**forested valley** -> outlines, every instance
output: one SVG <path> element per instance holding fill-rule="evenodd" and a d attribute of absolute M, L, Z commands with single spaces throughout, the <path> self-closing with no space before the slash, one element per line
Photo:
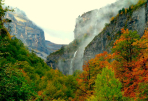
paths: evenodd
<path fill-rule="evenodd" d="M 8 7 L 4 8 L 2 6 L 3 1 L 0 1 L 0 100 L 3 101 L 148 101 L 148 30 L 147 28 L 141 38 L 136 31 L 131 31 L 125 28 L 121 28 L 121 35 L 117 36 L 117 38 L 113 44 L 113 48 L 111 49 L 111 53 L 105 52 L 98 54 L 93 58 L 86 62 L 83 66 L 83 71 L 76 71 L 71 75 L 65 75 L 57 69 L 55 70 L 50 67 L 45 63 L 43 59 L 39 58 L 33 51 L 29 52 L 28 48 L 18 39 L 10 34 L 5 26 L 4 28 L 4 23 L 11 23 L 11 20 L 4 18 L 5 12 L 10 11 Z M 124 12 L 121 10 L 119 14 L 124 13 L 133 9 L 138 5 L 133 6 L 127 10 L 124 9 Z M 139 6 L 146 3 L 142 0 L 139 0 L 140 5 Z M 111 21 L 115 19 L 112 17 Z"/>

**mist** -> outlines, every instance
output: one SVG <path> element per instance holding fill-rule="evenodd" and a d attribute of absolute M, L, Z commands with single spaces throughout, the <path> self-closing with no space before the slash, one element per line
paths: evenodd
<path fill-rule="evenodd" d="M 93 40 L 95 36 L 99 34 L 103 29 L 105 26 L 105 24 L 110 23 L 110 18 L 115 16 L 117 15 L 119 10 L 123 8 L 127 8 L 131 5 L 135 5 L 138 1 L 139 0 L 123 0 L 121 1 L 117 0 L 116 2 L 99 9 L 93 10 L 92 9 L 91 13 L 87 14 L 88 12 L 84 14 L 83 14 L 76 19 L 76 25 L 77 27 L 75 29 L 75 39 L 80 38 L 78 37 L 85 35 L 83 34 L 87 33 L 91 35 L 81 43 L 80 44 L 79 48 L 75 51 L 77 51 L 76 57 L 73 57 L 71 60 L 73 64 L 73 61 L 75 61 L 75 64 L 73 66 L 73 71 L 77 70 L 81 70 L 82 71 L 83 62 L 83 58 L 85 47 Z M 85 21 L 84 19 L 86 18 L 90 18 L 89 19 Z M 88 32 L 89 29 L 94 29 L 92 30 L 91 30 Z"/>

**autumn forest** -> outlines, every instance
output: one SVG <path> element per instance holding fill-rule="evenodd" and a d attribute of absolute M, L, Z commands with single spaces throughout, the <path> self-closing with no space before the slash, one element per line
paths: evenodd
<path fill-rule="evenodd" d="M 105 52 L 98 54 L 93 58 L 86 62 L 83 66 L 83 71 L 76 71 L 71 75 L 65 75 L 57 69 L 55 70 L 50 67 L 40 58 L 33 51 L 29 52 L 28 48 L 22 43 L 22 41 L 9 34 L 8 29 L 4 27 L 4 23 L 11 23 L 10 19 L 4 18 L 5 12 L 12 11 L 8 7 L 4 8 L 2 7 L 3 3 L 0 0 L 0 100 L 3 101 L 148 101 L 148 30 L 147 28 L 141 38 L 136 31 L 132 31 L 125 28 L 121 28 L 121 35 L 114 41 L 111 53 Z"/>

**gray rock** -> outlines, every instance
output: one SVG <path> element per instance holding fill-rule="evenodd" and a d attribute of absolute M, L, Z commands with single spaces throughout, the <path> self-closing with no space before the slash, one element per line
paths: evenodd
<path fill-rule="evenodd" d="M 57 45 L 53 43 L 51 43 L 52 47 L 52 48 L 48 46 L 50 45 L 46 44 L 50 42 L 51 41 L 45 41 L 44 31 L 31 21 L 28 19 L 25 13 L 17 8 L 16 10 L 15 8 L 15 12 L 7 12 L 5 15 L 5 17 L 10 19 L 13 21 L 10 23 L 6 23 L 5 26 L 9 31 L 11 35 L 13 35 L 19 39 L 24 43 L 24 45 L 28 47 L 31 52 L 31 50 L 35 51 L 36 54 L 43 59 L 46 60 L 47 57 L 50 53 L 55 51 L 61 48 L 62 45 Z"/>

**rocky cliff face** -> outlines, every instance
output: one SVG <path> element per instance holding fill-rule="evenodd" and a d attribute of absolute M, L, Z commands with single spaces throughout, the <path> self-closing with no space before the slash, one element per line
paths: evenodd
<path fill-rule="evenodd" d="M 116 38 L 120 36 L 121 32 L 120 31 L 121 28 L 127 28 L 130 30 L 135 30 L 142 36 L 144 32 L 145 26 L 145 18 L 147 14 L 146 10 L 145 5 L 141 5 L 135 10 L 131 13 L 131 12 L 125 14 L 121 14 L 113 20 L 110 23 L 110 18 L 118 14 L 118 12 L 122 7 L 128 8 L 130 4 L 126 4 L 127 0 L 122 0 L 125 1 L 123 6 L 122 2 L 117 2 L 101 9 L 97 10 L 93 10 L 83 14 L 76 19 L 76 24 L 74 32 L 75 40 L 65 47 L 62 47 L 62 49 L 54 53 L 50 54 L 47 58 L 47 64 L 55 69 L 56 68 L 60 70 L 65 74 L 69 74 L 71 75 L 70 71 L 74 72 L 74 71 L 78 70 L 82 70 L 82 65 L 83 65 L 85 61 L 87 61 L 92 58 L 97 54 L 101 53 L 105 51 L 111 52 L 111 49 Z"/>
<path fill-rule="evenodd" d="M 83 60 L 84 58 L 84 61 L 88 61 L 89 59 L 94 58 L 96 54 L 103 53 L 101 52 L 106 51 L 111 52 L 111 50 L 110 50 L 112 47 L 115 40 L 118 35 L 119 37 L 120 31 L 122 28 L 126 28 L 133 31 L 137 31 L 140 36 L 142 36 L 144 34 L 145 26 L 145 6 L 143 6 L 141 7 L 132 13 L 132 15 L 129 14 L 131 13 L 124 14 L 119 16 L 115 21 L 111 23 L 107 26 L 106 26 L 104 30 L 93 39 L 85 49 Z"/>
<path fill-rule="evenodd" d="M 15 12 L 9 12 L 5 14 L 6 17 L 12 20 L 13 21 L 9 24 L 5 24 L 6 28 L 11 29 L 10 32 L 11 35 L 14 35 L 19 39 L 27 46 L 28 46 L 29 50 L 33 50 L 32 49 L 36 52 L 38 56 L 42 57 L 44 60 L 45 58 L 49 53 L 46 47 L 44 33 L 42 29 L 37 26 L 31 21 L 28 19 L 24 12 L 23 12 L 18 9 L 17 8 Z M 11 28 L 7 27 L 10 26 L 11 26 Z"/>
<path fill-rule="evenodd" d="M 19 39 L 27 46 L 28 46 L 29 50 L 31 51 L 31 50 L 35 51 L 36 54 L 43 59 L 46 60 L 46 58 L 50 53 L 56 51 L 54 50 L 60 49 L 62 45 L 57 45 L 53 43 L 52 44 L 53 47 L 52 48 L 46 43 L 49 43 L 49 41 L 45 41 L 44 32 L 41 28 L 40 28 L 27 18 L 26 14 L 22 11 L 18 9 L 15 9 L 15 12 L 9 12 L 5 14 L 5 18 L 6 17 L 12 20 L 13 21 L 9 24 L 5 24 L 5 27 L 9 29 L 10 33 L 10 34 L 15 36 Z"/>

